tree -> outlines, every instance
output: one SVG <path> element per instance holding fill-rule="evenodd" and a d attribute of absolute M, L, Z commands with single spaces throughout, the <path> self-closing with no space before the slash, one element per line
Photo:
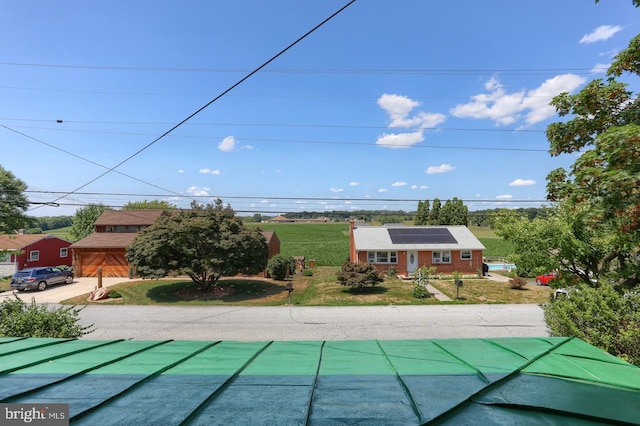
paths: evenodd
<path fill-rule="evenodd" d="M 296 264 L 295 260 L 292 256 L 287 257 L 280 255 L 275 255 L 268 261 L 267 265 L 267 269 L 269 276 L 275 280 L 284 280 L 287 276 L 292 274 L 295 272 Z"/>
<path fill-rule="evenodd" d="M 31 223 L 31 219 L 24 214 L 27 210 L 30 204 L 28 199 L 23 193 L 27 188 L 27 184 L 20 179 L 16 178 L 14 174 L 0 166 L 0 233 L 12 233 L 20 229 L 28 227 Z"/>
<path fill-rule="evenodd" d="M 462 225 L 467 226 L 468 222 L 468 209 L 461 200 L 455 197 L 451 200 L 447 200 L 441 210 L 439 216 L 438 221 L 440 225 Z"/>
<path fill-rule="evenodd" d="M 344 286 L 348 286 L 355 291 L 362 291 L 368 288 L 373 287 L 377 284 L 384 281 L 375 267 L 375 266 L 369 263 L 357 263 L 346 261 L 336 276 L 339 283 Z"/>
<path fill-rule="evenodd" d="M 584 284 L 601 283 L 610 268 L 612 259 L 609 254 L 615 244 L 615 240 L 606 228 L 589 226 L 589 208 L 585 206 L 573 207 L 564 202 L 555 207 L 547 218 L 540 217 L 530 220 L 506 209 L 495 218 L 496 234 L 513 243 L 515 252 L 510 256 L 510 260 L 517 264 L 519 276 L 531 276 L 554 270 L 560 270 L 571 276 L 577 276 Z"/>
<path fill-rule="evenodd" d="M 414 220 L 414 224 L 418 226 L 424 225 L 428 225 L 429 223 L 430 203 L 428 199 L 424 201 L 419 201 L 416 215 Z"/>
<path fill-rule="evenodd" d="M 94 230 L 94 223 L 105 210 L 110 210 L 110 207 L 109 207 L 100 203 L 98 204 L 90 204 L 76 211 L 70 231 L 71 236 L 77 241 L 91 234 Z"/>
<path fill-rule="evenodd" d="M 625 72 L 640 75 L 640 35 L 636 35 L 625 50 L 617 55 L 608 71 L 607 82 L 599 79 L 593 81 L 575 95 L 564 93 L 554 98 L 552 102 L 561 116 L 572 115 L 570 120 L 551 124 L 547 130 L 552 155 L 582 152 L 569 171 L 559 168 L 549 173 L 547 187 L 549 199 L 567 204 L 569 209 L 574 209 L 584 216 L 583 224 L 595 234 L 610 233 L 611 239 L 606 260 L 618 279 L 629 287 L 640 283 L 640 260 L 637 243 L 640 239 L 640 103 L 635 95 L 627 89 L 627 85 L 615 80 Z"/>
<path fill-rule="evenodd" d="M 429 220 L 428 224 L 431 225 L 441 225 L 440 220 L 441 202 L 439 198 L 435 198 L 433 201 L 431 212 L 429 214 Z"/>
<path fill-rule="evenodd" d="M 610 286 L 603 286 L 598 289 L 582 284 L 570 290 L 569 295 L 558 299 L 545 307 L 544 318 L 553 336 L 574 336 L 640 367 L 640 311 L 638 307 L 640 303 L 640 293 L 634 292 L 620 293 Z"/>
<path fill-rule="evenodd" d="M 223 276 L 234 276 L 238 274 L 252 275 L 263 271 L 267 265 L 268 249 L 265 238 L 259 229 L 247 229 L 229 206 L 224 207 L 221 200 L 216 200 L 214 205 L 208 204 L 204 206 L 194 202 L 189 209 L 172 215 L 162 216 L 151 226 L 142 230 L 128 248 L 126 257 L 128 262 L 137 268 L 137 272 L 144 277 L 164 277 L 170 274 L 186 274 L 206 292 Z"/>
<path fill-rule="evenodd" d="M 177 206 L 166 201 L 162 200 L 152 200 L 150 201 L 146 200 L 141 201 L 128 202 L 121 208 L 124 210 L 173 210 L 177 209 Z"/>

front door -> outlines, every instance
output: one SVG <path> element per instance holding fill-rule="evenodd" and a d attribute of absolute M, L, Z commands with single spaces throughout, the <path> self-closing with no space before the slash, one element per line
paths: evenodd
<path fill-rule="evenodd" d="M 408 251 L 407 254 L 407 273 L 411 273 L 415 272 L 416 269 L 418 269 L 418 255 L 417 251 Z"/>

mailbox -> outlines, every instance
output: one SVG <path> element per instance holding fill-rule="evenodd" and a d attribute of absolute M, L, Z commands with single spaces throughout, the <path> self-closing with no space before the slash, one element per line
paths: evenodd
<path fill-rule="evenodd" d="M 287 282 L 286 286 L 285 287 L 286 290 L 290 292 L 294 291 L 293 290 L 293 283 L 291 282 Z"/>
<path fill-rule="evenodd" d="M 460 300 L 463 299 L 459 297 L 459 288 L 463 286 L 463 282 L 461 279 L 457 278 L 455 279 L 456 289 L 456 300 Z"/>

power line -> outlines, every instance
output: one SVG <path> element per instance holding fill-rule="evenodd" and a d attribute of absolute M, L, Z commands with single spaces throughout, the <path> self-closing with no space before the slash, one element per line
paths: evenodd
<path fill-rule="evenodd" d="M 449 75 L 453 74 L 462 75 L 471 75 L 493 73 L 524 75 L 531 75 L 553 73 L 562 73 L 569 72 L 579 74 L 593 74 L 594 70 L 601 70 L 606 71 L 609 67 L 592 68 L 502 68 L 468 69 L 453 68 L 441 69 L 315 69 L 298 68 L 294 69 L 270 69 L 263 72 L 274 74 L 397 74 L 410 75 L 414 74 L 423 75 Z M 43 68 L 83 69 L 94 70 L 129 71 L 172 72 L 207 73 L 247 73 L 251 69 L 237 68 L 196 68 L 162 67 L 113 66 L 67 64 L 56 64 L 9 62 L 2 61 L 0 65 Z M 353 0 L 345 8 L 355 1 Z M 336 15 L 340 10 L 328 19 Z"/>
<path fill-rule="evenodd" d="M 340 13 L 357 0 L 352 0 L 307 32 L 276 54 L 214 98 L 179 122 L 159 136 L 126 158 L 117 164 L 101 174 L 66 194 L 52 201 L 54 203 L 82 189 L 111 172 L 140 154 L 168 135 L 222 97 L 240 85 L 271 63 L 290 49 Z M 10 130 L 9 128 L 2 126 Z"/>
<path fill-rule="evenodd" d="M 434 149 L 473 150 L 474 151 L 496 151 L 519 152 L 531 152 L 548 153 L 548 149 L 532 148 L 515 148 L 493 147 L 465 146 L 447 145 L 401 144 L 396 143 L 392 144 L 383 143 L 335 141 L 294 139 L 270 138 L 262 138 L 235 136 L 236 138 L 244 141 L 265 142 L 298 143 L 330 145 L 346 145 L 376 147 L 409 148 Z M 73 132 L 117 135 L 146 136 L 153 135 L 149 133 L 129 132 L 101 131 L 97 130 L 83 130 L 48 128 L 28 126 L 12 126 L 15 128 L 23 128 L 45 130 Z M 175 135 L 170 137 L 179 138 L 213 140 L 222 140 L 227 136 Z M 4 125 L 0 124 L 1 127 L 19 134 L 24 134 Z M 413 130 L 443 130 L 440 128 L 417 128 Z M 45 142 L 41 142 L 47 145 L 64 152 L 70 153 Z M 31 139 L 40 141 L 32 137 L 28 137 Z M 520 130 L 512 130 L 516 133 Z"/>
<path fill-rule="evenodd" d="M 372 198 L 368 197 L 358 198 L 316 197 L 294 197 L 272 196 L 255 195 L 247 196 L 236 196 L 216 194 L 197 197 L 200 198 L 219 199 L 223 200 L 230 199 L 262 199 L 283 201 L 330 201 L 334 202 L 345 201 L 394 202 L 412 202 L 425 201 L 425 198 Z M 102 192 L 75 192 L 75 195 L 108 196 L 137 197 L 163 197 L 167 194 L 122 193 Z M 532 203 L 549 202 L 545 199 L 543 200 L 501 199 L 462 199 L 461 202 L 523 202 Z M 25 190 L 24 193 L 45 194 L 63 194 L 67 192 L 63 191 Z M 179 194 L 178 197 L 192 199 L 192 195 Z M 426 199 L 431 202 L 437 197 Z"/>
<path fill-rule="evenodd" d="M 357 129 L 371 129 L 390 130 L 389 126 L 371 125 L 310 124 L 272 123 L 238 123 L 230 122 L 228 123 L 187 123 L 186 126 L 209 126 L 216 127 L 225 126 L 248 127 L 265 127 L 324 128 Z M 33 119 L 11 118 L 0 117 L 0 120 L 50 123 L 55 122 L 59 123 L 100 124 L 151 125 L 166 125 L 172 123 L 162 122 L 124 121 L 107 121 L 54 119 Z M 545 130 L 539 129 L 523 129 L 469 128 L 442 127 L 425 127 L 414 129 L 419 130 L 458 131 L 495 132 L 522 133 L 545 133 Z M 93 132 L 90 130 L 67 129 L 25 126 L 13 126 L 20 128 L 27 128 L 49 130 L 72 131 L 80 131 Z"/>

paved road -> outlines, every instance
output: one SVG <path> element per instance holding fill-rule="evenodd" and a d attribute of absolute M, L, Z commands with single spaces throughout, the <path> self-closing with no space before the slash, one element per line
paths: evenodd
<path fill-rule="evenodd" d="M 292 306 L 270 307 L 218 307 L 152 306 L 92 305 L 86 307 L 80 314 L 83 325 L 95 324 L 95 331 L 83 337 L 87 339 L 136 339 L 145 340 L 164 339 L 187 340 L 232 340 L 251 341 L 274 340 L 333 340 L 390 339 L 525 337 L 540 337 L 548 335 L 541 308 L 536 305 L 383 306 L 375 307 L 304 307 Z"/>
<path fill-rule="evenodd" d="M 536 305 L 463 305 L 415 306 L 337 307 L 309 307 L 287 306 L 273 307 L 209 306 L 155 306 L 89 305 L 80 314 L 82 325 L 94 324 L 95 331 L 85 336 L 86 339 L 146 339 L 203 340 L 335 340 L 360 339 L 400 339 L 494 337 L 536 337 L 548 335 L 542 309 Z M 73 284 L 54 286 L 42 292 L 23 292 L 18 294 L 24 301 L 30 301 L 32 297 L 39 303 L 56 304 L 63 300 L 95 290 L 98 278 L 77 278 Z M 120 278 L 104 278 L 101 284 L 105 287 L 128 280 Z M 4 297 L 13 297 L 11 292 L 0 294 L 0 301 Z M 507 279 L 496 275 L 495 280 Z"/>

